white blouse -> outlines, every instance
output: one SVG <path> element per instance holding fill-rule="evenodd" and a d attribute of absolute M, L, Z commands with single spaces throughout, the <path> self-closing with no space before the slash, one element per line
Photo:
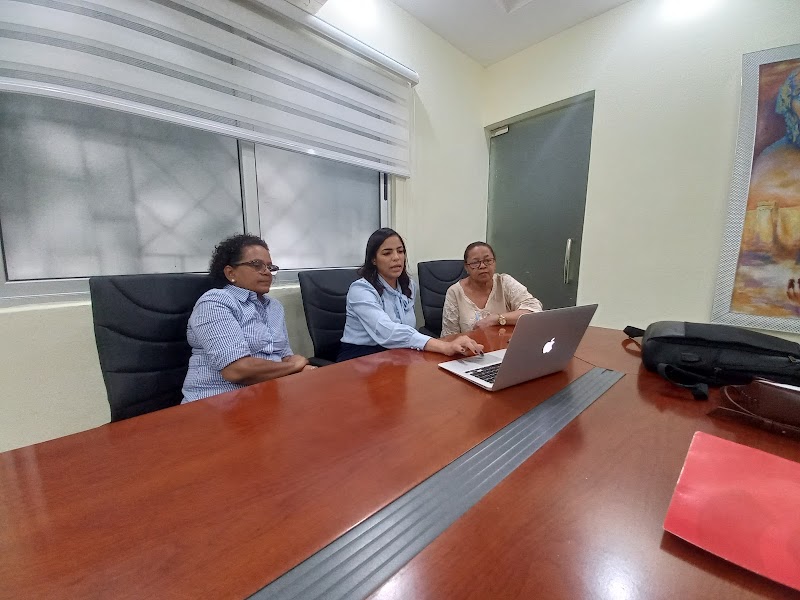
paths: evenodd
<path fill-rule="evenodd" d="M 539 312 L 543 310 L 541 302 L 530 294 L 526 287 L 509 275 L 496 273 L 493 278 L 492 288 L 485 307 L 481 309 L 476 306 L 474 302 L 467 297 L 460 282 L 453 284 L 447 291 L 443 309 L 442 328 L 441 336 L 457 333 L 464 333 L 472 330 L 477 321 L 492 314 L 499 314 L 521 310 L 526 310 L 532 312 Z"/>

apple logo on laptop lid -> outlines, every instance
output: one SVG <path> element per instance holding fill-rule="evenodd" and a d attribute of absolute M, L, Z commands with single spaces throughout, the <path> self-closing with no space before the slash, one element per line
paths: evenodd
<path fill-rule="evenodd" d="M 555 342 L 555 338 L 552 338 L 551 340 L 546 343 L 543 347 L 542 352 L 544 354 L 548 353 L 553 349 Z"/>

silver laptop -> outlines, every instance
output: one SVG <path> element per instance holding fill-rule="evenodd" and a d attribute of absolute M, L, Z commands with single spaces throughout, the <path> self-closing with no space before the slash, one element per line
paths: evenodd
<path fill-rule="evenodd" d="M 496 391 L 562 370 L 567 366 L 585 333 L 597 308 L 597 304 L 549 310 L 522 315 L 517 322 L 507 348 L 486 353 L 481 356 L 467 357 L 440 363 L 439 367 L 457 375 L 487 390 Z"/>

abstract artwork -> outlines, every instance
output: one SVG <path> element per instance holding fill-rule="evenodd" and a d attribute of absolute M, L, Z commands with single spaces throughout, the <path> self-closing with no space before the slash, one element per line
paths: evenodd
<path fill-rule="evenodd" d="M 744 55 L 743 63 L 742 94 L 739 134 L 728 217 L 711 321 L 760 328 L 800 332 L 800 46 L 791 46 Z"/>

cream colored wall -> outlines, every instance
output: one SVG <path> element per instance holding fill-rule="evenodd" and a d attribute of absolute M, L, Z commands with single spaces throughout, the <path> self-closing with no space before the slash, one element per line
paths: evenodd
<path fill-rule="evenodd" d="M 110 414 L 100 371 L 91 323 L 91 308 L 88 302 L 80 303 L 35 306 L 0 310 L 0 379 L 2 386 L 0 397 L 0 451 L 90 428 L 108 422 Z"/>
<path fill-rule="evenodd" d="M 594 121 L 578 299 L 580 303 L 598 302 L 600 306 L 594 323 L 606 326 L 645 325 L 657 320 L 709 321 L 737 133 L 742 54 L 800 42 L 800 3 L 795 0 L 726 0 L 705 16 L 682 22 L 667 22 L 662 15 L 662 0 L 637 0 L 582 24 L 488 68 L 484 120 L 487 125 L 590 90 L 596 90 Z"/>
<path fill-rule="evenodd" d="M 483 69 L 388 1 L 369 0 L 375 20 L 350 21 L 345 10 L 350 0 L 328 0 L 321 17 L 419 72 L 422 80 L 414 92 L 415 121 L 413 147 L 413 180 L 397 184 L 394 222 L 409 244 L 411 261 L 458 256 L 465 244 L 484 235 L 487 180 L 487 153 L 481 118 L 480 88 Z M 0 309 L 0 380 L 4 385 L 0 398 L 0 451 L 65 435 L 109 422 L 109 411 L 94 343 L 90 305 L 85 303 L 68 305 L 39 305 L 24 309 Z M 285 305 L 291 346 L 296 353 L 312 354 L 297 286 L 274 289 L 271 294 Z"/>
<path fill-rule="evenodd" d="M 404 236 L 412 265 L 423 260 L 458 257 L 469 242 L 484 238 L 486 230 L 486 204 L 488 181 L 488 152 L 481 117 L 481 93 L 485 69 L 387 0 L 359 0 L 360 11 L 352 11 L 353 0 L 328 0 L 317 15 L 338 28 L 418 72 L 421 81 L 414 89 L 414 116 L 412 154 L 412 178 L 397 183 L 396 229 Z"/>

